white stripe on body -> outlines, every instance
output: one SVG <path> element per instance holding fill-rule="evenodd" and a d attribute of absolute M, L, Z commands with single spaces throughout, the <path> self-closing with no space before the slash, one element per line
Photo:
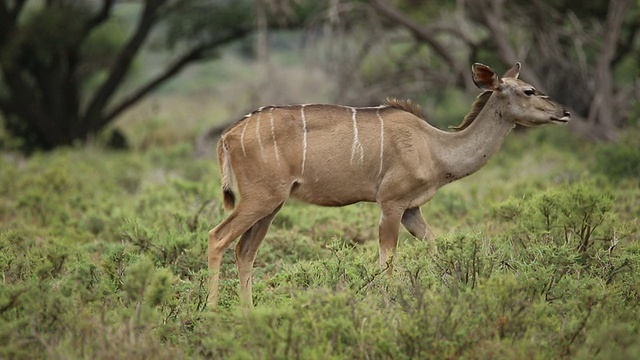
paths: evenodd
<path fill-rule="evenodd" d="M 343 105 L 335 104 L 337 105 L 327 105 L 330 106 L 335 106 L 344 108 L 349 109 L 351 110 L 355 108 L 357 110 L 366 110 L 381 109 L 388 108 L 389 106 L 384 104 L 376 106 L 370 106 L 358 107 Z"/>
<path fill-rule="evenodd" d="M 356 117 L 357 109 L 351 106 L 352 115 L 353 129 L 354 133 L 354 137 L 352 146 L 351 161 L 352 165 L 357 152 L 360 164 L 364 163 L 363 162 L 363 147 L 360 141 L 359 141 L 357 124 Z"/>
<path fill-rule="evenodd" d="M 306 158 L 307 148 L 307 127 L 305 114 L 304 110 L 306 105 L 301 105 L 301 119 L 303 127 L 303 155 L 301 169 L 301 175 L 303 175 L 304 174 Z"/>
<path fill-rule="evenodd" d="M 246 118 L 245 123 L 242 130 L 240 139 L 241 141 L 241 146 L 244 156 L 246 156 L 246 151 L 244 142 L 244 138 L 245 132 L 251 118 L 249 114 L 248 116 L 244 117 Z"/>
<path fill-rule="evenodd" d="M 274 148 L 276 159 L 279 165 L 279 153 L 277 145 L 274 122 L 273 112 L 274 108 L 272 107 L 269 112 L 269 116 L 271 128 L 271 132 L 272 138 L 274 144 Z"/>
<path fill-rule="evenodd" d="M 264 154 L 264 149 L 263 144 L 260 133 L 260 128 L 261 112 L 258 112 L 257 114 L 256 127 L 256 134 L 260 147 L 260 151 L 263 161 L 266 161 Z"/>
<path fill-rule="evenodd" d="M 376 112 L 376 114 L 380 122 L 380 162 L 379 167 L 378 176 L 380 176 L 382 171 L 383 166 L 384 146 L 384 123 L 383 119 L 380 114 L 380 107 Z"/>

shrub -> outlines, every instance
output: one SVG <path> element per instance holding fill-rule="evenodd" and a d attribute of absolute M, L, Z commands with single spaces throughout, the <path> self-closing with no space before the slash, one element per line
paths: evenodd
<path fill-rule="evenodd" d="M 559 189 L 552 189 L 530 197 L 519 200 L 513 198 L 495 207 L 494 212 L 496 218 L 514 223 L 513 233 L 525 248 L 531 240 L 534 244 L 549 242 L 558 245 L 568 244 L 575 247 L 580 254 L 586 255 L 595 247 L 601 248 L 609 245 L 615 236 L 614 232 L 620 225 L 616 221 L 611 212 L 614 200 L 612 195 L 588 185 L 580 184 Z"/>
<path fill-rule="evenodd" d="M 640 180 L 640 142 L 637 138 L 639 133 L 635 133 L 627 134 L 619 143 L 611 143 L 600 145 L 595 158 L 595 170 L 603 174 L 611 180 L 618 181 L 626 178 Z"/>
<path fill-rule="evenodd" d="M 640 309 L 640 243 L 637 236 L 637 201 L 640 191 L 631 178 L 613 184 L 603 177 L 586 182 L 579 179 L 586 170 L 572 167 L 568 178 L 555 164 L 581 165 L 570 152 L 553 152 L 557 162 L 531 155 L 526 166 L 513 159 L 501 163 L 508 167 L 479 172 L 481 181 L 471 178 L 450 186 L 422 210 L 438 235 L 430 241 L 420 241 L 402 231 L 391 277 L 379 266 L 376 224 L 380 213 L 373 203 L 336 210 L 289 203 L 277 217 L 257 257 L 254 275 L 255 309 L 238 309 L 236 268 L 232 246 L 223 257 L 219 309 L 206 309 L 209 276 L 206 263 L 206 232 L 221 220 L 218 173 L 206 159 L 192 159 L 188 144 L 165 149 L 157 147 L 142 153 L 105 153 L 94 149 L 58 151 L 25 159 L 0 156 L 0 358 L 261 358 L 440 359 L 637 357 Z M 505 193 L 519 194 L 487 210 L 485 204 L 504 198 Z M 517 143 L 517 153 L 525 157 L 530 143 Z M 542 161 L 548 167 L 541 173 L 527 168 Z"/>

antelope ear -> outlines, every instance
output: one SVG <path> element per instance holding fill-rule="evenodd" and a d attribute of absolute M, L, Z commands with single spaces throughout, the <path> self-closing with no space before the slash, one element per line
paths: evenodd
<path fill-rule="evenodd" d="M 501 82 L 496 73 L 489 67 L 483 64 L 479 63 L 473 63 L 472 68 L 473 80 L 477 87 L 485 91 L 494 91 L 498 90 Z"/>
<path fill-rule="evenodd" d="M 517 62 L 512 68 L 505 72 L 505 73 L 503 76 L 503 78 L 513 78 L 517 79 L 518 78 L 521 66 L 521 62 Z"/>

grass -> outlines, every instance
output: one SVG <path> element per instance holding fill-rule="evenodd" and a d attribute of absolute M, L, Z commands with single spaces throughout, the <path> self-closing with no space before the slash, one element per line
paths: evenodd
<path fill-rule="evenodd" d="M 152 144 L 133 152 L 109 152 L 96 147 L 65 149 L 25 158 L 7 152 L 0 157 L 0 358 L 357 358 L 632 358 L 640 356 L 639 326 L 640 296 L 638 224 L 640 193 L 637 178 L 617 171 L 609 175 L 597 158 L 602 147 L 573 140 L 556 128 L 511 135 L 500 153 L 480 172 L 444 188 L 422 210 L 438 237 L 423 243 L 402 232 L 393 277 L 384 276 L 377 264 L 377 221 L 380 214 L 374 204 L 360 204 L 343 208 L 324 208 L 289 202 L 277 217 L 257 257 L 254 284 L 255 310 L 239 309 L 234 255 L 230 249 L 223 262 L 220 310 L 206 309 L 206 232 L 224 217 L 220 204 L 219 175 L 214 158 L 194 158 L 192 144 L 179 140 Z"/>

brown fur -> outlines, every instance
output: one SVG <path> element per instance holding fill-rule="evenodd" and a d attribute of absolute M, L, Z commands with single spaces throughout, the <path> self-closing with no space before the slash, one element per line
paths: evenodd
<path fill-rule="evenodd" d="M 390 107 L 395 108 L 411 113 L 419 118 L 424 119 L 420 105 L 414 103 L 409 99 L 405 100 L 401 100 L 394 98 L 387 98 L 383 104 Z"/>
<path fill-rule="evenodd" d="M 464 118 L 461 124 L 457 126 L 449 126 L 450 129 L 457 131 L 461 131 L 465 129 L 472 124 L 477 117 L 481 110 L 482 110 L 493 93 L 492 91 L 484 91 L 478 96 L 472 106 L 471 110 Z"/>

